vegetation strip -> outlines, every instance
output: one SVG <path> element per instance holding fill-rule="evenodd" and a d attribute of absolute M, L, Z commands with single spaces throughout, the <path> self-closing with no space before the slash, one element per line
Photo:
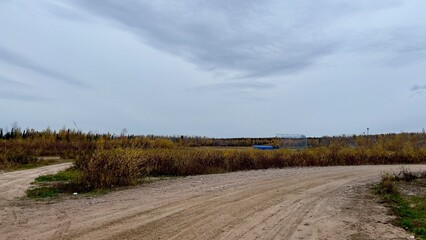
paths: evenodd
<path fill-rule="evenodd" d="M 76 160 L 74 169 L 78 174 L 78 179 L 72 179 L 64 180 L 59 177 L 65 176 L 50 176 L 44 178 L 58 178 L 49 184 L 58 187 L 61 191 L 84 191 L 96 189 L 106 189 L 136 184 L 147 176 L 181 176 L 230 172 L 244 170 L 312 166 L 334 166 L 376 164 L 413 164 L 426 162 L 426 133 L 410 133 L 327 137 L 317 138 L 307 138 L 303 149 L 287 149 L 295 139 L 269 138 L 237 138 L 225 139 L 183 136 L 145 136 L 101 134 L 87 133 L 70 129 L 37 131 L 29 129 L 14 128 L 10 131 L 4 132 L 0 129 L 0 169 L 16 169 L 37 166 L 45 164 L 58 158 Z M 261 150 L 253 149 L 252 145 L 265 145 L 272 146 L 272 150 Z"/>
<path fill-rule="evenodd" d="M 32 129 L 21 130 L 20 128 L 14 128 L 7 132 L 0 129 L 0 169 L 9 169 L 24 166 L 29 167 L 33 164 L 44 164 L 45 160 L 39 161 L 42 156 L 57 156 L 63 159 L 89 158 L 95 152 L 99 150 L 111 150 L 119 148 L 128 149 L 142 149 L 149 150 L 178 149 L 199 150 L 205 148 L 204 150 L 217 150 L 233 148 L 233 150 L 239 150 L 242 155 L 254 145 L 268 145 L 277 148 L 286 148 L 295 139 L 267 138 L 233 138 L 227 139 L 185 136 L 145 136 L 101 134 L 87 133 L 70 129 L 63 129 L 55 132 L 49 129 L 42 131 L 36 131 Z M 306 138 L 307 149 L 288 151 L 289 153 L 294 152 L 295 157 L 299 157 L 312 158 L 307 164 L 317 161 L 325 157 L 330 158 L 330 164 L 335 165 L 407 163 L 420 163 L 426 161 L 426 133 L 401 133 L 399 134 L 364 135 L 326 137 L 316 138 Z M 297 165 L 305 166 L 304 159 Z"/>
<path fill-rule="evenodd" d="M 403 168 L 399 174 L 384 174 L 381 180 L 374 188 L 375 193 L 379 195 L 390 208 L 393 215 L 398 216 L 394 223 L 397 225 L 402 227 L 407 230 L 416 234 L 416 236 L 422 239 L 426 239 L 426 196 L 425 192 L 426 188 L 426 172 L 417 173 L 413 173 Z"/>

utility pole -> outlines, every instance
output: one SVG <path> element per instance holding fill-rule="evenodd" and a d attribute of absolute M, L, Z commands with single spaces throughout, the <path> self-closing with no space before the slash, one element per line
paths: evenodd
<path fill-rule="evenodd" d="M 369 141 L 369 128 L 367 128 L 367 145 Z"/>

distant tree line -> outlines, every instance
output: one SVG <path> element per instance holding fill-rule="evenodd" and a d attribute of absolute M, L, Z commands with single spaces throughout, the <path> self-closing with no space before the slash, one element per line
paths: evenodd
<path fill-rule="evenodd" d="M 117 135 L 109 133 L 101 133 L 103 134 L 89 132 L 85 133 L 80 130 L 71 129 L 51 130 L 50 128 L 40 131 L 33 129 L 28 129 L 22 130 L 18 127 L 14 127 L 9 131 L 0 128 L 0 140 L 17 140 L 23 142 L 27 141 L 32 142 L 40 141 L 45 142 L 99 142 L 107 144 L 107 146 L 109 141 L 113 145 L 119 144 L 123 147 L 129 146 L 133 147 L 152 148 L 168 147 L 172 145 L 175 147 L 250 147 L 254 145 L 270 145 L 278 147 L 282 146 L 284 141 L 294 141 L 294 139 L 285 139 L 276 137 L 264 138 L 214 138 L 195 136 L 167 136 L 145 135 L 137 135 L 123 134 Z M 371 135 L 351 135 L 312 137 L 307 137 L 307 145 L 309 148 L 326 146 L 338 144 L 343 146 L 354 147 L 373 145 L 384 141 L 397 143 L 408 141 L 414 145 L 420 147 L 426 146 L 426 133 L 423 132 L 419 133 L 395 133 Z"/>

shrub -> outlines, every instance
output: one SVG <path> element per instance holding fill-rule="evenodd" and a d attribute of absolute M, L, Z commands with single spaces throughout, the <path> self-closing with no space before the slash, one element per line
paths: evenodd
<path fill-rule="evenodd" d="M 116 186 L 122 186 L 134 184 L 139 177 L 146 173 L 139 168 L 139 164 L 143 155 L 140 154 L 140 150 L 128 149 L 115 149 L 111 150 L 100 150 L 94 153 L 94 154 L 88 162 L 86 166 L 82 169 L 83 179 L 90 187 L 99 188 L 110 188 Z"/>
<path fill-rule="evenodd" d="M 244 170 L 255 169 L 254 159 L 253 158 L 252 154 L 250 154 L 250 151 L 238 150 L 230 150 L 225 152 L 225 164 L 224 168 L 228 171 L 233 171 Z"/>
<path fill-rule="evenodd" d="M 410 182 L 415 180 L 421 177 L 423 173 L 416 173 L 412 172 L 408 169 L 406 168 L 402 168 L 399 173 L 394 176 L 395 180 L 404 181 Z"/>
<path fill-rule="evenodd" d="M 387 173 L 382 176 L 381 180 L 376 187 L 376 192 L 381 195 L 388 195 L 397 194 L 398 192 L 397 188 L 396 187 L 393 182 L 395 178 L 394 176 L 388 173 Z"/>
<path fill-rule="evenodd" d="M 34 157 L 29 155 L 23 151 L 9 151 L 5 160 L 12 164 L 27 164 L 36 162 L 38 160 Z"/>

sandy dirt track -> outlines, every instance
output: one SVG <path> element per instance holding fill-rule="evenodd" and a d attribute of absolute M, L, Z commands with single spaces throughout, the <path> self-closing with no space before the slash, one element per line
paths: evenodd
<path fill-rule="evenodd" d="M 368 189 L 367 184 L 377 181 L 384 171 L 390 172 L 399 170 L 401 166 L 389 166 L 321 167 L 261 170 L 212 175 L 196 176 L 156 182 L 92 198 L 83 196 L 50 202 L 35 202 L 31 200 L 9 200 L 5 197 L 0 198 L 0 239 L 354 239 L 407 239 L 410 235 L 399 228 L 392 226 L 386 213 L 386 209 L 377 202 Z M 413 165 L 404 167 L 416 170 L 426 170 L 426 165 Z M 9 181 L 17 182 L 23 176 L 19 175 Z M 33 169 L 27 172 L 33 176 Z M 5 183 L 1 181 L 2 191 Z M 11 182 L 9 187 L 16 183 Z"/>
<path fill-rule="evenodd" d="M 17 197 L 23 196 L 30 185 L 30 183 L 34 181 L 34 179 L 40 175 L 48 174 L 52 174 L 56 172 L 67 168 L 71 166 L 71 163 L 64 163 L 60 164 L 53 165 L 27 170 L 16 171 L 12 172 L 0 173 L 0 202 L 6 200 L 11 200 Z"/>

